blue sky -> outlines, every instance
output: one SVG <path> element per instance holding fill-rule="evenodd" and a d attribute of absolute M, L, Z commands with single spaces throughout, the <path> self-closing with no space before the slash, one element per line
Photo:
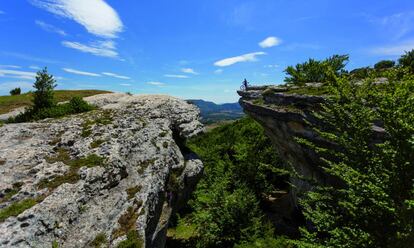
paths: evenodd
<path fill-rule="evenodd" d="M 118 0 L 2 0 L 0 7 L 0 95 L 8 94 L 11 88 L 19 86 L 28 91 L 33 83 L 34 72 L 45 65 L 57 79 L 59 89 L 102 89 L 122 92 L 168 94 L 186 99 L 200 98 L 217 102 L 235 102 L 238 98 L 236 91 L 244 78 L 256 84 L 282 83 L 285 76 L 283 71 L 287 66 L 312 58 L 324 58 L 334 54 L 349 54 L 351 59 L 347 69 L 373 64 L 380 59 L 397 59 L 403 52 L 414 48 L 414 1 L 390 0 L 343 1 L 327 0 L 304 1 L 292 0 L 182 0 L 178 1 L 164 0 L 154 1 Z"/>

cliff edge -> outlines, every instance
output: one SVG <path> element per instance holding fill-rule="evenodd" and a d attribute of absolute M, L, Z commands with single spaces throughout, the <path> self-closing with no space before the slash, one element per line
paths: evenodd
<path fill-rule="evenodd" d="M 165 96 L 131 96 L 124 94 L 102 94 L 84 99 L 100 108 L 90 112 L 58 119 L 49 119 L 33 123 L 9 124 L 0 127 L 0 247 L 50 247 L 57 244 L 61 247 L 85 247 L 94 246 L 98 243 L 114 248 L 131 232 L 137 234 L 142 247 L 164 247 L 166 231 L 170 217 L 191 192 L 202 172 L 203 165 L 184 145 L 184 140 L 203 131 L 203 127 L 199 120 L 199 110 L 194 106 L 176 98 Z"/>

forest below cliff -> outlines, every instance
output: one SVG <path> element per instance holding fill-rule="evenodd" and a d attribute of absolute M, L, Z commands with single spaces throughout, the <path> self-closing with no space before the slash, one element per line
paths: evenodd
<path fill-rule="evenodd" d="M 320 166 L 326 174 L 339 179 L 340 185 L 328 185 L 302 177 L 277 156 L 271 142 L 266 136 L 262 127 L 251 118 L 245 118 L 217 128 L 188 142 L 188 146 L 199 155 L 206 165 L 204 175 L 187 207 L 180 212 L 175 222 L 169 230 L 167 247 L 404 247 L 411 247 L 414 242 L 414 66 L 414 50 L 402 56 L 397 63 L 393 61 L 381 61 L 373 67 L 359 68 L 349 72 L 344 69 L 349 57 L 336 55 L 322 61 L 312 60 L 287 68 L 286 87 L 291 87 L 293 93 L 324 95 L 328 100 L 314 115 L 320 122 L 320 126 L 313 126 L 314 131 L 328 143 L 314 143 L 304 138 L 297 138 L 296 142 L 316 152 L 321 158 Z M 299 178 L 313 184 L 313 190 L 299 196 L 298 212 L 291 219 L 279 218 L 271 209 L 284 195 L 295 187 L 290 178 Z M 308 83 L 319 83 L 318 89 L 308 87 Z"/>

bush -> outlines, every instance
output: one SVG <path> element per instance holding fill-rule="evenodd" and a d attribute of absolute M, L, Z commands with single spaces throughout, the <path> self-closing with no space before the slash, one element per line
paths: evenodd
<path fill-rule="evenodd" d="M 374 65 L 374 69 L 377 70 L 382 70 L 391 68 L 395 66 L 395 61 L 389 60 L 383 60 L 379 62 Z"/>
<path fill-rule="evenodd" d="M 411 73 L 414 73 L 414 49 L 410 51 L 405 53 L 405 54 L 401 56 L 399 60 L 399 64 L 403 67 L 404 67 L 408 68 Z"/>
<path fill-rule="evenodd" d="M 288 66 L 285 71 L 289 76 L 285 78 L 285 82 L 300 86 L 303 86 L 307 83 L 311 83 L 318 82 L 325 83 L 333 80 L 332 75 L 339 76 L 347 72 L 344 70 L 346 63 L 349 59 L 349 55 L 334 55 L 322 61 L 310 59 L 306 62 L 298 64 L 294 67 L 292 66 Z"/>
<path fill-rule="evenodd" d="M 79 97 L 73 97 L 69 103 L 54 105 L 56 106 L 45 108 L 39 109 L 29 108 L 24 112 L 18 115 L 14 118 L 8 120 L 9 123 L 16 123 L 34 121 L 49 118 L 57 118 L 72 114 L 81 113 L 89 111 L 94 109 L 94 107 L 83 100 Z"/>
<path fill-rule="evenodd" d="M 11 96 L 16 95 L 20 95 L 21 94 L 21 90 L 18 86 L 18 88 L 13 89 L 10 91 L 10 95 L 13 95 Z"/>

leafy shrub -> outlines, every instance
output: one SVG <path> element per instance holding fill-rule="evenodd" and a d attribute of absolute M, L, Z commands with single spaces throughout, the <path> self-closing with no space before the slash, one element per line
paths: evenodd
<path fill-rule="evenodd" d="M 318 82 L 325 83 L 333 80 L 332 75 L 339 76 L 345 73 L 345 69 L 346 63 L 349 59 L 349 55 L 334 55 L 321 61 L 310 59 L 306 62 L 298 64 L 294 67 L 289 65 L 284 71 L 289 75 L 285 78 L 285 82 L 300 86 L 303 86 L 307 83 Z"/>
<path fill-rule="evenodd" d="M 10 95 L 13 95 L 11 96 L 16 95 L 20 95 L 21 93 L 21 88 L 15 88 L 10 91 Z"/>
<path fill-rule="evenodd" d="M 322 147 L 304 140 L 299 141 L 316 150 L 325 161 L 323 165 L 327 173 L 338 178 L 346 186 L 337 188 L 328 186 L 318 185 L 314 191 L 307 193 L 305 198 L 301 202 L 304 214 L 308 221 L 313 224 L 313 228 L 302 228 L 303 239 L 297 244 L 300 247 L 412 247 L 414 240 L 414 189 L 413 185 L 414 173 L 414 116 L 411 111 L 414 107 L 414 80 L 398 81 L 392 81 L 381 87 L 374 87 L 368 82 L 360 87 L 356 87 L 343 78 L 334 83 L 333 89 L 336 93 L 331 103 L 325 106 L 323 112 L 319 114 L 319 119 L 333 129 L 329 131 L 316 129 L 323 138 L 342 147 L 340 151 L 334 150 L 330 147 Z M 372 127 L 374 123 L 382 125 L 386 132 L 380 143 L 374 139 Z"/>
<path fill-rule="evenodd" d="M 127 239 L 123 241 L 118 244 L 117 248 L 142 248 L 143 246 L 143 242 L 141 238 L 140 238 L 135 230 L 130 230 L 127 235 Z"/>
<path fill-rule="evenodd" d="M 71 99 L 69 103 L 70 109 L 72 113 L 80 113 L 89 111 L 93 109 L 94 108 L 90 105 L 80 97 L 78 96 L 76 96 Z"/>
<path fill-rule="evenodd" d="M 399 60 L 399 64 L 403 67 L 404 67 L 408 68 L 411 73 L 414 73 L 414 49 L 410 51 L 405 53 L 405 54 L 401 56 Z"/>
<path fill-rule="evenodd" d="M 395 61 L 389 60 L 384 60 L 380 61 L 374 65 L 374 69 L 377 70 L 382 70 L 391 68 L 395 66 Z"/>

